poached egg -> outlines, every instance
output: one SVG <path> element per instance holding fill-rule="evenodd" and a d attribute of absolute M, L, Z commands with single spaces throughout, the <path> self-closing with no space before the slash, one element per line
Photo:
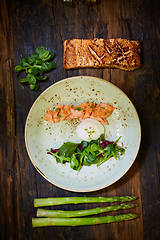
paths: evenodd
<path fill-rule="evenodd" d="M 77 126 L 76 130 L 77 134 L 82 140 L 89 141 L 98 139 L 100 136 L 100 135 L 104 133 L 104 126 L 98 121 L 94 119 L 89 118 L 84 120 Z"/>

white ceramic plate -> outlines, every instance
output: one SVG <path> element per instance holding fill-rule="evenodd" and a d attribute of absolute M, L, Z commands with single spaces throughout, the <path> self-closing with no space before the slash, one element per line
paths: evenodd
<path fill-rule="evenodd" d="M 133 105 L 126 95 L 117 87 L 106 81 L 98 78 L 86 76 L 79 76 L 62 80 L 54 84 L 45 90 L 36 100 L 30 110 L 26 121 L 25 130 L 25 141 L 28 154 L 33 164 L 39 173 L 50 182 L 59 187 L 68 190 L 78 192 L 86 192 L 98 190 L 106 187 L 112 184 L 122 177 L 129 169 L 133 163 L 135 159 L 139 149 L 141 137 L 141 132 L 139 119 L 136 111 Z M 125 153 L 120 160 L 110 159 L 99 167 L 95 165 L 89 166 L 83 166 L 80 172 L 71 169 L 68 163 L 64 164 L 57 163 L 53 156 L 46 154 L 46 149 L 57 148 L 67 141 L 80 142 L 80 140 L 76 134 L 75 128 L 78 124 L 76 120 L 71 123 L 64 121 L 57 123 L 49 123 L 44 121 L 43 119 L 47 109 L 52 108 L 58 104 L 67 104 L 71 103 L 77 105 L 85 101 L 96 102 L 96 103 L 103 102 L 109 103 L 117 107 L 108 119 L 109 125 L 105 125 L 106 133 L 106 139 L 115 141 L 120 136 L 122 136 L 119 142 L 120 145 L 124 145 L 126 149 Z"/>

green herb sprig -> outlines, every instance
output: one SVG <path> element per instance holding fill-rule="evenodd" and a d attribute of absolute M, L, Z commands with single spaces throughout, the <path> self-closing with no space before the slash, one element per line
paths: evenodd
<path fill-rule="evenodd" d="M 42 46 L 36 48 L 35 53 L 28 57 L 21 57 L 19 65 L 16 65 L 15 68 L 15 72 L 18 74 L 23 71 L 25 71 L 26 75 L 24 78 L 20 78 L 19 81 L 22 83 L 28 83 L 30 87 L 31 90 L 38 90 L 39 86 L 38 82 L 36 81 L 43 81 L 47 79 L 48 77 L 47 75 L 43 75 L 47 72 L 51 71 L 51 70 L 56 68 L 56 63 L 52 61 L 51 61 L 54 57 L 54 53 L 53 51 L 51 52 L 44 47 Z"/>

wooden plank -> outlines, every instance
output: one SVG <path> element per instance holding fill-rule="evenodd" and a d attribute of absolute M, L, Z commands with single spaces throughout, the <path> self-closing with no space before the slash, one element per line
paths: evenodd
<path fill-rule="evenodd" d="M 4 11 L 1 11 L 0 20 L 0 51 L 1 55 L 0 62 L 0 97 L 1 101 L 0 116 L 0 135 L 9 136 L 14 136 L 15 132 L 15 123 L 14 102 L 14 98 L 13 77 L 13 37 L 13 33 L 10 29 L 10 24 L 8 16 L 8 12 L 7 7 L 5 1 L 3 1 L 1 7 Z"/>
<path fill-rule="evenodd" d="M 15 138 L 13 137 L 4 138 L 0 137 L 0 174 L 0 187 L 1 191 L 0 204 L 1 218 L 0 216 L 1 234 L 0 232 L 1 239 L 17 239 L 17 234 L 15 226 L 18 224 L 17 219 L 17 213 L 16 208 L 17 206 L 16 201 L 16 197 L 17 195 L 15 183 L 16 165 L 15 144 Z"/>
<path fill-rule="evenodd" d="M 159 9 L 157 3 L 148 1 L 142 2 L 138 0 L 132 1 L 123 0 L 117 1 L 109 1 L 101 0 L 99 4 L 89 6 L 79 2 L 74 8 L 66 6 L 63 2 L 58 0 L 24 1 L 17 0 L 13 2 L 1 0 L 0 17 L 0 98 L 1 103 L 0 110 L 0 185 L 1 189 L 0 206 L 1 213 L 0 222 L 2 229 L 0 233 L 2 239 L 53 239 L 63 239 L 67 240 L 76 239 L 90 239 L 94 240 L 119 239 L 141 239 L 152 240 L 159 239 L 160 234 L 159 221 L 160 204 L 159 171 L 160 167 L 159 142 L 160 134 L 158 130 L 160 121 L 159 98 L 159 70 L 160 64 L 159 57 L 160 53 L 159 30 Z M 67 77 L 72 77 L 78 75 L 90 75 L 106 79 L 121 88 L 129 97 L 135 105 L 139 113 L 142 126 L 142 145 L 135 163 L 124 177 L 116 183 L 105 189 L 91 193 L 74 193 L 62 190 L 47 182 L 33 167 L 26 152 L 24 142 L 24 131 L 25 119 L 32 104 L 42 91 L 55 82 Z M 32 230 L 31 219 L 36 213 L 32 203 L 35 197 L 68 196 L 105 196 L 133 194 L 138 196 L 138 207 L 132 211 L 139 214 L 139 218 L 134 221 L 97 226 L 79 227 L 61 227 L 37 229 Z M 123 37 L 143 41 L 143 64 L 142 68 L 133 72 L 128 72 L 112 69 L 83 69 L 71 71 L 63 70 L 63 43 L 66 38 L 95 38 Z M 56 52 L 57 68 L 50 73 L 50 77 L 48 81 L 42 83 L 39 92 L 31 92 L 27 86 L 20 84 L 13 72 L 13 65 L 18 63 L 21 55 L 27 56 L 32 53 L 38 45 L 43 45 Z M 76 206 L 70 205 L 59 209 L 78 209 L 91 207 L 90 205 Z M 142 201 L 143 203 L 143 220 L 142 217 Z M 100 204 L 95 204 L 91 206 L 100 206 Z"/>

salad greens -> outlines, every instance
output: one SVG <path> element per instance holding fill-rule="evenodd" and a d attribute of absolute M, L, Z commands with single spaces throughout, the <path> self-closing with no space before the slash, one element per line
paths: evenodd
<path fill-rule="evenodd" d="M 59 149 L 53 149 L 47 150 L 47 153 L 50 154 L 55 157 L 57 162 L 60 163 L 65 164 L 63 163 L 69 162 L 72 169 L 79 171 L 82 167 L 83 165 L 86 166 L 90 166 L 93 164 L 97 164 L 98 167 L 112 157 L 116 159 L 121 158 L 119 157 L 125 153 L 125 149 L 116 144 L 119 141 L 120 137 L 114 142 L 112 142 L 107 140 L 106 141 L 103 133 L 97 140 L 93 140 L 89 142 L 85 141 L 80 142 L 82 143 L 75 143 L 67 142 L 62 145 Z"/>
<path fill-rule="evenodd" d="M 23 71 L 25 71 L 26 75 L 27 76 L 18 80 L 22 83 L 29 83 L 31 91 L 32 90 L 38 90 L 39 86 L 40 85 L 36 82 L 39 81 L 43 81 L 47 79 L 48 77 L 49 76 L 43 74 L 47 72 L 48 72 L 55 68 L 56 68 L 56 63 L 51 61 L 54 57 L 54 53 L 53 51 L 51 52 L 44 47 L 43 46 L 37 47 L 35 53 L 28 57 L 21 57 L 19 65 L 16 65 L 15 68 L 15 72 L 18 74 Z"/>

